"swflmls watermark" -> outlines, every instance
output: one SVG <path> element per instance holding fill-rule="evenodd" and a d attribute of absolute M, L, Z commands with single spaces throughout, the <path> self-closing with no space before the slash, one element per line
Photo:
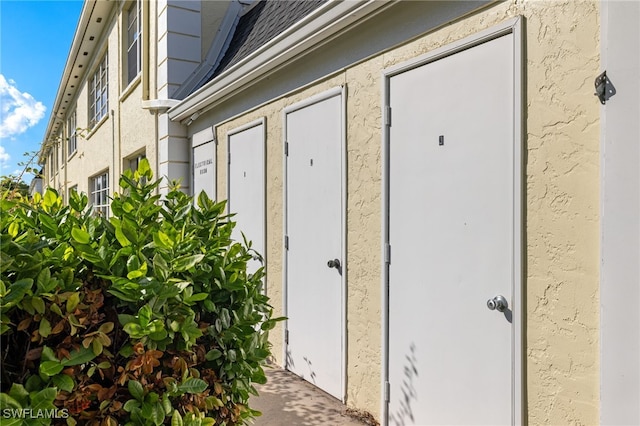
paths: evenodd
<path fill-rule="evenodd" d="M 2 418 L 7 419 L 17 419 L 15 418 L 24 419 L 65 419 L 69 417 L 68 409 L 40 409 L 22 408 L 16 409 L 10 408 L 6 408 L 1 411 Z"/>

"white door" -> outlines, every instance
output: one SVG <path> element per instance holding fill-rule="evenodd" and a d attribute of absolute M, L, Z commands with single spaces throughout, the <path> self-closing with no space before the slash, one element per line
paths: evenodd
<path fill-rule="evenodd" d="M 265 206 L 265 129 L 264 120 L 259 120 L 241 128 L 231 131 L 228 135 L 228 211 L 235 214 L 233 219 L 236 223 L 232 238 L 238 241 L 243 241 L 243 236 L 252 243 L 252 248 L 258 252 L 260 256 L 265 256 L 266 247 L 265 242 L 265 217 L 266 213 Z M 257 255 L 248 265 L 248 272 L 255 272 L 263 263 Z"/>
<path fill-rule="evenodd" d="M 342 270 L 344 263 L 342 256 L 343 228 L 342 179 L 343 130 L 342 91 L 338 91 L 335 95 L 285 110 L 286 152 L 286 247 L 286 314 L 288 318 L 286 336 L 286 368 L 339 399 L 343 400 L 343 289 Z"/>
<path fill-rule="evenodd" d="M 393 425 L 503 425 L 512 423 L 512 381 L 514 253 L 514 227 L 521 223 L 514 216 L 514 52 L 513 34 L 509 34 L 389 77 L 388 91 L 391 110 L 388 153 L 389 234 L 390 256 L 388 286 L 389 320 L 388 355 L 389 383 L 388 424 Z M 487 301 L 501 295 L 509 306 L 504 312 L 488 309 Z"/>

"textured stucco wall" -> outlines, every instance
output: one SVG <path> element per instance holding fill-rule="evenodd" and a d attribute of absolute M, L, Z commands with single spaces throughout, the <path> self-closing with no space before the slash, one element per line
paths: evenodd
<path fill-rule="evenodd" d="M 596 1 L 518 1 L 498 3 L 480 10 L 403 44 L 348 67 L 302 90 L 280 96 L 254 110 L 231 120 L 220 117 L 222 111 L 200 117 L 200 126 L 221 123 L 216 130 L 218 142 L 218 195 L 226 197 L 226 132 L 263 116 L 267 118 L 267 263 L 269 296 L 278 314 L 282 309 L 282 223 L 283 195 L 282 110 L 287 106 L 341 84 L 347 85 L 347 146 L 348 156 L 347 255 L 348 301 L 347 404 L 380 415 L 381 339 L 381 225 L 382 215 L 381 108 L 382 70 L 517 16 L 525 17 L 524 51 L 526 68 L 524 77 L 525 111 L 525 261 L 526 345 L 525 414 L 530 424 L 598 424 L 598 355 L 599 103 L 593 95 L 592 83 L 599 70 L 599 11 Z M 427 2 L 402 2 L 384 13 L 392 14 L 405 7 L 426 14 Z M 278 328 L 271 334 L 276 361 L 282 365 L 282 329 Z M 296 78 L 301 74 L 293 67 L 282 70 L 280 78 Z M 384 26 L 388 15 L 372 23 L 378 31 L 394 31 Z M 249 105 L 250 94 L 244 94 L 238 105 Z M 324 52 L 320 49 L 313 54 L 317 61 Z M 327 57 L 327 61 L 339 62 L 339 58 Z"/>
<path fill-rule="evenodd" d="M 530 424 L 598 424 L 599 391 L 598 372 L 599 282 L 598 278 L 599 192 L 599 103 L 593 95 L 592 81 L 599 72 L 599 18 L 598 3 L 590 1 L 519 1 L 499 4 L 446 27 L 384 56 L 386 67 L 471 34 L 514 16 L 522 15 L 525 19 L 525 125 L 526 179 L 525 204 L 526 276 L 524 292 L 526 307 L 526 416 Z"/>

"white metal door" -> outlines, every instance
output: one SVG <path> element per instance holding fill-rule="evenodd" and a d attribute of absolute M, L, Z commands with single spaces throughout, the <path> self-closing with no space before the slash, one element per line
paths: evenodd
<path fill-rule="evenodd" d="M 512 423 L 513 331 L 514 235 L 514 189 L 514 35 L 509 34 L 389 77 L 388 91 L 390 108 L 388 197 L 389 207 L 388 229 L 390 252 L 388 287 L 388 358 L 389 392 L 388 421 L 389 425 L 472 424 L 502 425 Z M 503 313 L 488 309 L 487 300 L 503 295 L 510 306 Z"/>
<path fill-rule="evenodd" d="M 307 102 L 285 111 L 286 175 L 286 294 L 287 320 L 286 343 L 286 368 L 339 399 L 343 400 L 343 269 L 343 179 L 342 175 L 343 147 L 343 125 L 342 90 L 337 90 L 331 96 Z"/>
<path fill-rule="evenodd" d="M 232 237 L 238 241 L 242 241 L 244 235 L 248 241 L 252 241 L 252 246 L 261 256 L 265 256 L 266 247 L 265 242 L 266 237 L 265 218 L 266 213 L 265 206 L 265 129 L 264 120 L 260 120 L 234 130 L 228 134 L 228 208 L 230 213 L 235 213 L 236 226 Z M 255 272 L 263 263 L 256 257 L 248 266 L 249 272 Z"/>

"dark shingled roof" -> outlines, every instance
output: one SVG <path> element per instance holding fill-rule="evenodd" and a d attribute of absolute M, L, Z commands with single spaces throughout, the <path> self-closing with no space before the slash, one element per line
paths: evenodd
<path fill-rule="evenodd" d="M 207 81 L 211 81 L 218 75 L 255 51 L 296 23 L 326 2 L 328 0 L 259 0 L 248 12 L 241 17 L 236 28 L 229 46 L 217 68 Z"/>

